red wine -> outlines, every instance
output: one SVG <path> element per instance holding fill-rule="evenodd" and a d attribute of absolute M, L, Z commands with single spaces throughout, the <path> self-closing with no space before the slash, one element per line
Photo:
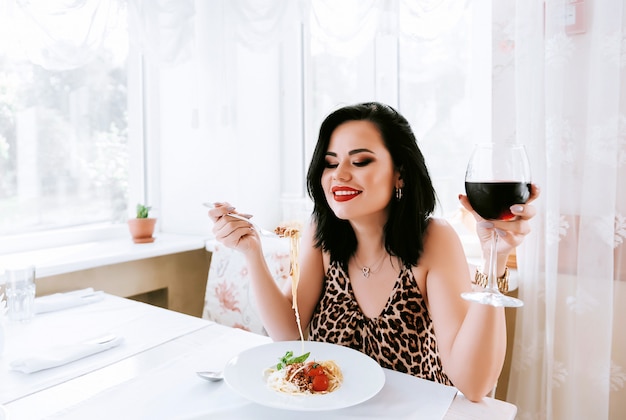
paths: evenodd
<path fill-rule="evenodd" d="M 465 182 L 465 187 L 467 195 L 471 205 L 478 214 L 485 219 L 511 220 L 514 216 L 510 211 L 510 207 L 515 204 L 522 204 L 526 202 L 530 196 L 530 192 L 531 184 L 522 182 Z"/>

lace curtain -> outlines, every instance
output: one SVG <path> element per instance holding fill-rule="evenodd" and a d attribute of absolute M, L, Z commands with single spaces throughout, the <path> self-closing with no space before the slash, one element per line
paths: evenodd
<path fill-rule="evenodd" d="M 626 177 L 626 12 L 622 1 L 546 1 L 542 1 L 510 0 L 506 6 L 511 13 L 496 24 L 507 28 L 494 43 L 497 47 L 508 45 L 515 62 L 515 110 L 517 138 L 529 145 L 536 181 L 542 188 L 542 196 L 537 203 L 539 213 L 534 222 L 534 233 L 520 250 L 520 295 L 526 305 L 518 312 L 511 378 L 507 399 L 519 407 L 518 419 L 622 419 L 626 410 L 626 343 L 624 339 L 626 295 L 626 189 L 623 181 Z"/>

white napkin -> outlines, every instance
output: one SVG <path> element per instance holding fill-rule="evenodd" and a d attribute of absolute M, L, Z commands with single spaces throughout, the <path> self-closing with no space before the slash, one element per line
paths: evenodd
<path fill-rule="evenodd" d="M 100 301 L 104 298 L 104 294 L 102 291 L 94 292 L 93 287 L 64 293 L 57 293 L 45 296 L 39 297 L 35 299 L 35 313 L 39 314 L 49 312 L 61 310 L 84 305 Z"/>
<path fill-rule="evenodd" d="M 92 340 L 77 344 L 52 347 L 46 349 L 42 349 L 35 353 L 27 355 L 25 357 L 13 360 L 10 364 L 10 369 L 27 373 L 31 373 L 67 364 L 74 361 L 99 353 L 117 346 L 123 342 L 123 338 L 115 336 L 105 336 L 104 338 Z"/>

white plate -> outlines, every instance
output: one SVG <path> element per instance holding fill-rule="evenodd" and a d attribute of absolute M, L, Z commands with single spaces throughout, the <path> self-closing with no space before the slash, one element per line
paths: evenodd
<path fill-rule="evenodd" d="M 266 383 L 265 370 L 270 367 L 275 366 L 286 351 L 291 351 L 297 356 L 302 354 L 303 343 L 299 341 L 284 341 L 263 345 L 246 350 L 228 362 L 224 371 L 224 379 L 229 386 L 245 398 L 262 405 L 277 408 L 301 411 L 317 411 L 332 410 L 352 406 L 370 399 L 382 389 L 385 381 L 384 371 L 377 362 L 365 354 L 347 347 L 328 343 L 304 341 L 304 353 L 311 352 L 308 361 L 319 360 L 334 360 L 339 366 L 343 375 L 343 382 L 340 388 L 328 394 L 298 395 L 285 394 L 269 388 Z"/>

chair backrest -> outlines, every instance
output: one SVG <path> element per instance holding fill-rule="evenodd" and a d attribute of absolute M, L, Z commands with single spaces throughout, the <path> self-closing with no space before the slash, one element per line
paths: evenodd
<path fill-rule="evenodd" d="M 245 260 L 240 252 L 230 249 L 215 241 L 209 241 L 206 248 L 212 253 L 208 276 L 203 313 L 203 318 L 211 320 L 229 326 L 234 327 L 261 334 L 266 334 L 258 314 L 256 302 L 251 290 L 248 269 Z M 290 266 L 290 243 L 288 238 L 267 238 L 263 237 L 262 241 L 265 258 L 271 274 L 281 289 L 285 282 L 289 280 Z"/>

